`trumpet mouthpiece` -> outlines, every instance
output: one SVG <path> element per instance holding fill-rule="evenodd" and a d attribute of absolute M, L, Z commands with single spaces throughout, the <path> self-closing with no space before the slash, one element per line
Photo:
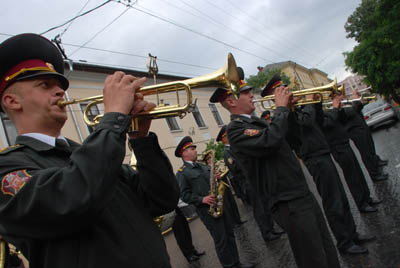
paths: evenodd
<path fill-rule="evenodd" d="M 57 103 L 57 107 L 58 105 L 61 109 L 62 108 L 67 105 L 65 101 L 64 100 L 59 100 Z"/>

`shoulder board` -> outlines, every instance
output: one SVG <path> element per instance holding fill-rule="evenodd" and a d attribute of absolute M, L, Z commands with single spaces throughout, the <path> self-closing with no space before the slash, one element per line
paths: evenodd
<path fill-rule="evenodd" d="M 16 145 L 8 146 L 10 147 L 1 148 L 0 150 L 0 154 L 6 154 L 19 148 L 25 147 L 23 146 L 25 145 L 17 144 Z"/>
<path fill-rule="evenodd" d="M 186 168 L 185 164 L 184 166 L 183 166 L 177 170 L 179 171 L 177 172 L 182 172 L 184 168 Z"/>
<path fill-rule="evenodd" d="M 233 120 L 234 121 L 242 122 L 244 121 L 240 118 L 238 117 Z"/>

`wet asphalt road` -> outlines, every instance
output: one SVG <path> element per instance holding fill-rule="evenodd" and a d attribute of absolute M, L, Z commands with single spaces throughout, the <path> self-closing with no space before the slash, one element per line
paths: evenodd
<path fill-rule="evenodd" d="M 372 196 L 384 200 L 378 207 L 379 212 L 360 215 L 349 192 L 346 184 L 344 184 L 357 227 L 359 233 L 369 233 L 377 236 L 376 240 L 364 245 L 369 249 L 369 254 L 357 256 L 338 255 L 343 268 L 400 268 L 400 121 L 378 129 L 373 132 L 377 153 L 384 159 L 389 159 L 389 164 L 383 170 L 389 174 L 389 180 L 377 183 L 373 183 L 363 167 Z M 288 241 L 287 236 L 283 235 L 280 239 L 266 244 L 263 240 L 249 208 L 244 206 L 239 199 L 238 204 L 243 219 L 248 221 L 235 229 L 235 233 L 242 262 L 255 263 L 257 268 L 293 268 L 297 267 L 294 261 Z M 172 268 L 187 268 L 191 267 L 214 268 L 221 267 L 217 258 L 211 236 L 199 219 L 195 219 L 190 224 L 194 244 L 197 250 L 207 252 L 199 261 L 189 264 L 178 248 L 173 234 L 169 233 L 164 236 L 168 251 L 171 258 Z M 315 186 L 306 169 L 305 172 L 312 193 L 319 199 Z M 343 175 L 339 167 L 339 174 Z"/>

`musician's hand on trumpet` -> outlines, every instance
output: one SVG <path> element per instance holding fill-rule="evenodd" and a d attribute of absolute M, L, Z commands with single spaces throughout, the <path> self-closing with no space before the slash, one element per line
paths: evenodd
<path fill-rule="evenodd" d="M 147 112 L 155 108 L 156 104 L 154 103 L 145 101 L 142 94 L 140 93 L 136 93 L 135 96 L 135 100 L 130 115 L 134 116 L 142 112 Z M 138 118 L 138 129 L 132 132 L 129 132 L 128 134 L 130 138 L 135 138 L 147 136 L 151 123 L 151 118 Z"/>
<path fill-rule="evenodd" d="M 291 105 L 293 96 L 293 94 L 291 91 L 290 92 L 286 86 L 278 86 L 280 87 L 276 88 L 274 93 L 275 95 L 274 102 L 275 100 L 275 106 L 277 107 L 281 106 L 285 107 L 289 107 Z"/>
<path fill-rule="evenodd" d="M 342 105 L 342 101 L 344 97 L 343 95 L 334 95 L 333 99 L 332 100 L 332 106 L 335 108 L 340 108 Z"/>
<path fill-rule="evenodd" d="M 104 105 L 105 113 L 114 112 L 118 112 L 127 115 L 131 113 L 135 100 L 135 95 L 138 90 L 142 87 L 146 79 L 147 78 L 141 78 L 139 79 L 131 75 L 127 75 L 120 71 L 118 71 L 111 75 L 106 78 L 103 92 L 104 96 Z"/>
<path fill-rule="evenodd" d="M 360 98 L 360 95 L 357 89 L 354 89 L 352 93 L 352 99 L 356 99 Z"/>
<path fill-rule="evenodd" d="M 117 112 L 128 115 L 134 116 L 141 112 L 146 112 L 152 110 L 156 105 L 152 103 L 145 101 L 142 94 L 138 92 L 146 80 L 146 78 L 137 78 L 131 75 L 126 75 L 125 73 L 118 71 L 106 78 L 103 92 L 104 96 L 104 103 L 105 113 L 113 112 Z M 147 136 L 151 123 L 151 119 L 141 118 L 138 121 L 138 128 L 133 132 L 128 133 L 131 139 L 132 138 Z"/>

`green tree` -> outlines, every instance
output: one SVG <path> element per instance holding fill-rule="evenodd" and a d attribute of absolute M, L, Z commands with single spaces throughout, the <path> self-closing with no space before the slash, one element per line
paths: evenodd
<path fill-rule="evenodd" d="M 354 38 L 358 43 L 351 52 L 344 52 L 346 65 L 353 73 L 357 73 L 365 77 L 364 82 L 372 86 L 374 92 L 381 94 L 387 97 L 391 96 L 396 102 L 400 102 L 399 92 L 400 82 L 400 2 L 391 0 L 362 0 L 360 5 L 348 19 L 344 27 L 347 33 L 347 38 Z"/>
<path fill-rule="evenodd" d="M 261 71 L 256 75 L 250 75 L 248 79 L 246 79 L 246 83 L 260 90 L 261 89 L 266 85 L 273 76 L 275 74 L 280 74 L 282 81 L 288 85 L 290 84 L 290 80 L 288 76 L 279 69 L 273 69 L 267 70 L 265 69 Z"/>
<path fill-rule="evenodd" d="M 203 153 L 209 150 L 215 150 L 215 160 L 219 160 L 223 159 L 224 144 L 221 142 L 217 142 L 213 139 L 211 139 L 210 142 L 206 143 L 206 148 L 204 152 Z"/>

